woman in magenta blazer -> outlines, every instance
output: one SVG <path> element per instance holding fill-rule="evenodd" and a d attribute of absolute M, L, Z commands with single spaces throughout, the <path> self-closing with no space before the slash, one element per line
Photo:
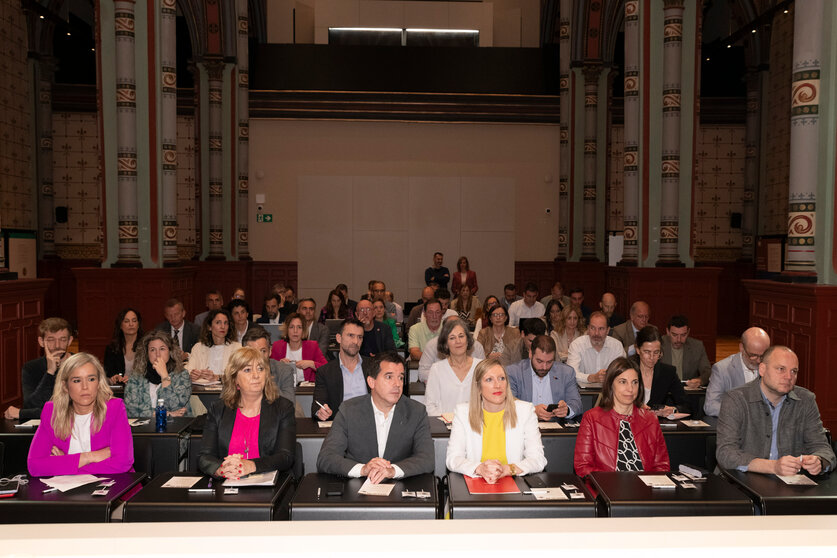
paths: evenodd
<path fill-rule="evenodd" d="M 470 287 L 472 295 L 476 295 L 478 291 L 478 285 L 476 273 L 470 270 L 469 262 L 467 257 L 463 256 L 457 260 L 457 269 L 452 275 L 452 283 L 451 292 L 457 296 L 463 284 L 466 284 Z"/>
<path fill-rule="evenodd" d="M 28 458 L 29 474 L 35 477 L 84 473 L 95 474 L 124 473 L 133 470 L 133 451 L 132 436 L 123 401 L 113 397 L 103 367 L 95 356 L 81 352 L 69 357 L 59 368 L 51 401 L 47 402 L 41 414 L 41 422 L 30 447 Z"/>
<path fill-rule="evenodd" d="M 315 382 L 315 370 L 327 362 L 315 340 L 305 340 L 304 318 L 298 313 L 294 312 L 285 319 L 285 336 L 273 344 L 270 358 L 282 362 L 294 364 L 297 369 L 303 370 L 305 381 Z"/>

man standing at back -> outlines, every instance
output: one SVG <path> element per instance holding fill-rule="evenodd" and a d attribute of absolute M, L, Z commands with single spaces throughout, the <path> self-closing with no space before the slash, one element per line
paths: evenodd
<path fill-rule="evenodd" d="M 738 352 L 716 363 L 712 368 L 707 389 L 704 405 L 704 413 L 709 416 L 718 416 L 720 409 L 722 395 L 728 391 L 752 381 L 758 377 L 758 370 L 764 353 L 770 346 L 770 338 L 764 330 L 758 327 L 751 327 L 742 334 Z"/>
<path fill-rule="evenodd" d="M 401 478 L 434 472 L 434 448 L 425 406 L 403 395 L 406 365 L 403 359 L 392 350 L 377 356 L 366 380 L 371 394 L 344 401 L 322 446 L 317 461 L 318 472 L 346 476 L 352 478 L 365 477 L 375 485 L 388 478 Z"/>
<path fill-rule="evenodd" d="M 440 252 L 435 252 L 433 256 L 433 265 L 425 270 L 425 283 L 428 287 L 433 283 L 437 284 L 439 288 L 447 289 L 448 283 L 450 279 L 450 273 L 447 267 L 443 267 L 443 254 Z"/>

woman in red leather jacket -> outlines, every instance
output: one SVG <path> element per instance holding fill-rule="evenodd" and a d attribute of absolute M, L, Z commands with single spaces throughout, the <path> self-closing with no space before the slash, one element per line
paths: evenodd
<path fill-rule="evenodd" d="M 657 417 L 652 411 L 643 409 L 644 389 L 638 373 L 627 358 L 616 358 L 607 369 L 599 406 L 588 411 L 583 416 L 575 447 L 574 464 L 576 474 L 583 476 L 595 471 L 668 471 L 670 467 L 667 449 Z"/>

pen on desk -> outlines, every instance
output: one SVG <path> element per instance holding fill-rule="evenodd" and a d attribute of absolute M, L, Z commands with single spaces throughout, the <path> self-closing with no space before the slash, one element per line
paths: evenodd
<path fill-rule="evenodd" d="M 320 408 L 325 409 L 325 406 L 318 401 L 316 400 L 313 401 L 320 407 Z"/>
<path fill-rule="evenodd" d="M 42 491 L 42 494 L 50 493 L 58 490 L 58 489 L 54 487 Z"/>
<path fill-rule="evenodd" d="M 321 492 L 321 488 L 318 488 L 317 495 L 317 499 L 320 499 Z"/>

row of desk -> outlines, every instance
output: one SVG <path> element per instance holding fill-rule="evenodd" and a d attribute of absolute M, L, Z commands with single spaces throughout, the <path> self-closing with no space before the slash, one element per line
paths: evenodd
<path fill-rule="evenodd" d="M 577 492 L 582 497 L 539 501 L 531 494 L 524 478 L 513 478 L 520 492 L 511 494 L 471 494 L 462 475 L 453 473 L 446 476 L 444 486 L 435 475 L 427 474 L 395 481 L 393 489 L 387 497 L 358 494 L 364 479 L 349 479 L 319 474 L 307 474 L 297 485 L 289 475 L 282 474 L 273 487 L 241 487 L 237 494 L 226 494 L 222 485 L 207 493 L 194 493 L 185 488 L 163 488 L 172 477 L 190 473 L 167 473 L 157 476 L 137 492 L 136 487 L 146 478 L 141 472 L 99 476 L 116 481 L 106 497 L 91 496 L 94 485 L 83 486 L 67 492 L 42 493 L 48 487 L 34 478 L 12 498 L 0 500 L 0 523 L 109 523 L 114 508 L 131 492 L 122 509 L 122 522 L 140 522 L 369 520 L 491 519 L 699 516 L 803 515 L 837 514 L 837 479 L 819 476 L 817 486 L 789 486 L 772 475 L 724 471 L 722 476 L 711 475 L 693 488 L 656 489 L 647 486 L 632 472 L 595 472 L 585 481 L 572 474 L 540 473 L 533 475 L 551 487 L 568 487 L 564 493 Z M 429 497 L 421 499 L 404 495 L 403 491 L 426 491 Z M 328 496 L 327 490 L 336 483 L 341 487 L 343 494 Z"/>

